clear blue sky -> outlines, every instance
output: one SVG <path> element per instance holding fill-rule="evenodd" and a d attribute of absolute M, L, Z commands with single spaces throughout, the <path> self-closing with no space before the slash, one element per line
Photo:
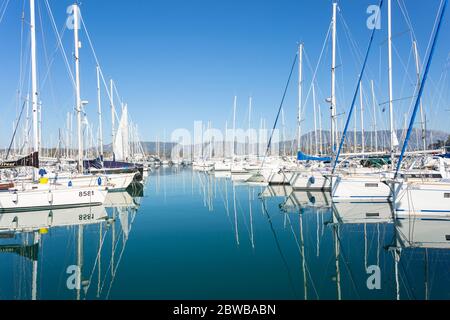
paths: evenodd
<path fill-rule="evenodd" d="M 234 94 L 239 97 L 239 124 L 246 127 L 248 98 L 251 94 L 254 99 L 254 126 L 258 127 L 261 116 L 272 126 L 298 42 L 303 42 L 312 68 L 316 66 L 331 19 L 332 0 L 273 1 L 249 0 L 130 0 L 126 1 L 84 0 L 80 6 L 106 78 L 113 77 L 122 96 L 129 106 L 130 113 L 144 140 L 152 140 L 177 128 L 192 129 L 195 120 L 211 121 L 215 127 L 223 128 L 227 120 L 231 123 Z M 36 0 L 38 16 L 38 48 L 39 74 L 43 107 L 44 144 L 56 139 L 59 127 L 64 129 L 66 114 L 73 109 L 74 95 L 61 53 L 55 51 L 56 41 L 44 0 Z M 10 1 L 0 26 L 0 69 L 0 104 L 3 115 L 0 119 L 0 145 L 8 145 L 17 108 L 16 97 L 20 73 L 21 15 L 24 4 L 26 20 L 29 15 L 28 0 Z M 367 7 L 378 2 L 374 0 L 340 0 L 338 22 L 338 104 L 340 113 L 346 113 L 355 87 L 360 66 L 350 45 L 349 38 L 354 41 L 361 53 L 365 52 L 370 33 L 366 26 Z M 449 80 L 446 76 L 440 81 L 450 50 L 450 12 L 447 13 L 425 100 L 430 121 L 429 127 L 446 130 L 450 112 Z M 410 34 L 398 1 L 393 1 L 395 99 L 409 98 L 413 93 L 415 77 Z M 380 103 L 387 101 L 387 6 L 383 8 L 382 27 L 376 38 L 364 87 L 369 95 L 369 80 L 375 80 L 377 98 Z M 401 0 L 405 5 L 419 43 L 420 55 L 424 58 L 440 0 Z M 83 46 L 81 52 L 82 98 L 89 101 L 88 112 L 91 121 L 96 125 L 95 64 L 85 36 L 81 34 Z M 328 112 L 324 100 L 329 96 L 331 49 L 329 40 L 317 75 L 318 99 L 322 106 L 325 130 L 329 127 Z M 295 73 L 285 104 L 288 129 L 292 135 L 295 129 L 297 101 L 296 90 L 297 73 Z M 73 2 L 64 0 L 48 0 L 58 27 L 62 31 L 67 16 L 66 9 Z M 412 100 L 402 100 L 396 103 L 397 126 L 401 127 Z M 66 30 L 62 37 L 72 67 L 73 40 L 71 31 Z M 312 99 L 305 103 L 305 131 L 312 130 Z M 110 142 L 110 116 L 107 99 L 104 95 L 106 142 Z M 367 129 L 372 124 L 371 97 L 365 96 Z M 305 60 L 305 98 L 313 74 Z M 28 56 L 28 29 L 24 29 L 24 61 Z M 387 124 L 387 114 L 379 113 L 380 128 Z M 24 76 L 29 79 L 29 67 L 24 65 Z M 47 61 L 54 61 L 48 73 Z M 6 0 L 0 0 L 0 9 L 4 7 Z"/>

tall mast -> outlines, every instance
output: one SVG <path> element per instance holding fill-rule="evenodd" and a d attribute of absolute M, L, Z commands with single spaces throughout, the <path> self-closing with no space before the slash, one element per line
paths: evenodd
<path fill-rule="evenodd" d="M 357 152 L 357 111 L 355 108 L 354 117 L 354 137 L 353 141 L 354 145 L 353 144 L 354 150 L 355 155 Z"/>
<path fill-rule="evenodd" d="M 320 149 L 320 155 L 323 155 L 323 135 L 322 118 L 322 114 L 321 110 L 320 105 L 318 105 L 319 121 L 319 141 L 320 146 L 319 151 Z"/>
<path fill-rule="evenodd" d="M 32 117 L 33 125 L 33 152 L 39 152 L 39 142 L 38 119 L 38 101 L 39 95 L 37 85 L 37 72 L 36 49 L 36 33 L 35 10 L 35 0 L 30 0 L 30 16 L 31 50 L 31 58 L 32 96 L 32 107 L 33 119 Z"/>
<path fill-rule="evenodd" d="M 422 100 L 420 102 L 421 126 L 422 134 L 423 151 L 427 151 L 426 134 L 426 124 L 425 117 Z M 418 52 L 417 43 L 418 42 L 414 41 L 413 42 L 414 51 L 416 64 L 417 82 L 417 88 L 420 88 L 421 84 L 421 76 L 420 71 L 421 73 L 420 67 L 419 56 Z"/>
<path fill-rule="evenodd" d="M 102 115 L 101 96 L 100 79 L 100 67 L 98 66 L 96 67 L 97 75 L 97 86 L 98 106 L 99 126 L 99 137 L 100 151 L 100 155 L 103 160 L 104 152 L 103 147 L 104 143 L 103 138 L 103 134 Z"/>
<path fill-rule="evenodd" d="M 362 154 L 366 153 L 365 152 L 365 139 L 364 120 L 364 112 L 363 95 L 363 91 L 362 82 L 360 82 L 360 108 L 361 128 L 361 132 Z"/>
<path fill-rule="evenodd" d="M 115 112 L 114 97 L 114 93 L 113 89 L 114 83 L 112 79 L 110 81 L 110 102 L 111 106 L 112 122 L 112 152 L 114 155 L 115 139 Z"/>
<path fill-rule="evenodd" d="M 314 118 L 314 126 L 315 144 L 315 154 L 318 155 L 319 151 L 318 146 L 318 141 L 317 122 L 317 111 L 316 98 L 315 85 L 313 82 L 312 88 L 313 100 Z"/>
<path fill-rule="evenodd" d="M 299 62 L 299 70 L 298 91 L 298 132 L 297 143 L 298 143 L 297 147 L 297 151 L 301 151 L 301 147 L 302 129 L 301 127 L 302 123 L 302 112 L 303 96 L 302 98 L 303 90 L 303 44 L 302 42 L 299 46 L 298 56 Z"/>
<path fill-rule="evenodd" d="M 233 154 L 233 158 L 237 157 L 236 156 L 236 122 L 237 104 L 237 96 L 235 96 L 234 99 L 233 116 L 233 133 L 232 135 L 233 139 L 232 146 Z"/>
<path fill-rule="evenodd" d="M 25 137 L 25 152 L 27 155 L 30 151 L 29 134 L 29 119 L 30 103 L 30 99 L 29 94 L 27 94 L 26 112 L 26 116 L 25 133 L 24 131 Z"/>
<path fill-rule="evenodd" d="M 79 8 L 77 4 L 73 4 L 74 13 L 74 36 L 75 56 L 76 90 L 76 110 L 77 114 L 78 146 L 78 169 L 81 174 L 83 171 L 83 148 L 82 125 L 82 107 L 80 87 L 80 77 L 79 54 L 80 44 L 78 32 L 79 28 Z"/>
<path fill-rule="evenodd" d="M 337 4 L 335 1 L 333 4 L 332 35 L 332 74 L 331 97 L 331 141 L 332 153 L 336 153 L 337 133 L 337 129 L 336 98 L 336 47 L 337 15 Z"/>
<path fill-rule="evenodd" d="M 374 82 L 372 79 L 371 83 L 372 97 L 373 108 L 374 122 L 374 128 L 375 146 L 375 152 L 378 152 L 378 137 L 377 118 L 377 112 L 376 114 L 377 109 L 376 102 L 374 86 Z"/>
<path fill-rule="evenodd" d="M 281 109 L 282 123 L 282 138 L 281 142 L 283 143 L 283 156 L 286 156 L 286 128 L 285 117 L 284 108 Z"/>
<path fill-rule="evenodd" d="M 251 138 L 250 140 L 251 135 L 250 130 L 251 132 L 251 122 L 252 114 L 253 98 L 254 97 L 250 96 L 249 101 L 249 107 L 248 124 L 248 148 L 247 153 L 248 151 L 248 156 L 250 156 L 252 152 L 251 151 Z"/>
<path fill-rule="evenodd" d="M 392 72 L 393 74 L 392 65 L 392 1 L 388 0 L 388 52 L 389 68 L 388 72 L 389 80 L 389 101 L 390 123 L 390 133 L 391 155 L 391 164 L 392 168 L 395 168 L 395 139 L 396 141 L 395 135 L 395 131 L 393 103 L 393 77 Z"/>

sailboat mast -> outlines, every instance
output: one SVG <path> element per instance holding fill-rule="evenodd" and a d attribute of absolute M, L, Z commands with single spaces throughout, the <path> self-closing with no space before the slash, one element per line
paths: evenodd
<path fill-rule="evenodd" d="M 101 96 L 100 77 L 100 67 L 98 66 L 96 67 L 97 75 L 97 90 L 98 106 L 99 126 L 99 134 L 100 154 L 100 155 L 103 160 L 104 153 L 103 145 L 104 147 L 103 135 L 102 114 Z"/>
<path fill-rule="evenodd" d="M 313 101 L 314 119 L 314 127 L 315 145 L 315 153 L 317 156 L 319 152 L 318 147 L 318 141 L 317 122 L 317 104 L 316 97 L 315 84 L 313 83 L 312 87 Z"/>
<path fill-rule="evenodd" d="M 31 48 L 31 73 L 32 81 L 31 79 L 32 87 L 32 107 L 33 119 L 32 117 L 33 125 L 33 152 L 39 152 L 39 146 L 38 115 L 38 101 L 39 95 L 37 85 L 37 71 L 36 48 L 36 32 L 35 9 L 35 0 L 30 0 L 30 26 Z"/>
<path fill-rule="evenodd" d="M 319 140 L 320 146 L 319 151 L 320 149 L 320 155 L 323 155 L 323 135 L 322 118 L 322 114 L 321 110 L 320 105 L 318 105 L 319 121 Z"/>
<path fill-rule="evenodd" d="M 332 151 L 333 155 L 336 151 L 337 143 L 337 124 L 336 101 L 336 47 L 337 17 L 337 4 L 335 1 L 333 4 L 332 35 L 332 72 L 331 79 L 332 77 L 331 94 L 331 145 Z"/>
<path fill-rule="evenodd" d="M 236 156 L 236 122 L 237 104 L 237 96 L 235 96 L 234 99 L 233 116 L 233 133 L 232 135 L 233 139 L 232 146 L 233 154 L 233 158 L 237 157 Z"/>
<path fill-rule="evenodd" d="M 393 103 L 393 80 L 392 47 L 392 1 L 388 0 L 388 56 L 389 66 L 388 70 L 389 82 L 389 102 L 390 124 L 390 133 L 391 155 L 391 167 L 395 169 L 395 139 L 396 141 L 395 134 L 395 129 Z"/>
<path fill-rule="evenodd" d="M 303 90 L 303 50 L 304 46 L 302 42 L 299 46 L 298 56 L 299 62 L 299 70 L 298 91 L 298 128 L 297 147 L 297 151 L 301 151 L 302 126 L 302 110 L 303 96 L 302 98 Z"/>
<path fill-rule="evenodd" d="M 251 134 L 251 122 L 252 114 L 253 98 L 254 97 L 250 96 L 249 101 L 249 107 L 248 124 L 248 140 L 247 155 L 250 156 L 251 154 L 251 138 L 250 140 Z"/>
<path fill-rule="evenodd" d="M 423 151 L 427 151 L 426 134 L 426 124 L 425 117 L 422 100 L 421 99 L 420 105 L 421 123 L 422 135 Z M 416 41 L 413 41 L 413 45 L 415 57 L 416 66 L 417 80 L 418 78 L 417 84 L 417 88 L 420 88 L 421 84 L 421 80 L 419 56 L 418 52 L 417 43 Z"/>
<path fill-rule="evenodd" d="M 82 108 L 80 86 L 80 77 L 79 54 L 80 44 L 78 31 L 80 26 L 79 25 L 79 19 L 80 21 L 79 12 L 79 8 L 77 4 L 73 4 L 74 24 L 74 43 L 75 51 L 74 55 L 75 59 L 75 66 L 76 88 L 76 109 L 77 113 L 78 147 L 78 169 L 81 174 L 83 171 L 83 148 L 82 125 Z"/>
<path fill-rule="evenodd" d="M 30 99 L 29 94 L 27 94 L 26 113 L 25 132 L 24 130 L 25 140 L 25 154 L 28 154 L 30 150 L 29 137 L 29 119 L 30 103 Z"/>
<path fill-rule="evenodd" d="M 114 156 L 115 136 L 115 112 L 114 97 L 114 93 L 113 89 L 114 83 L 112 79 L 110 81 L 110 102 L 111 106 L 112 124 L 112 152 Z"/>
<path fill-rule="evenodd" d="M 282 123 L 282 140 L 281 140 L 283 144 L 283 156 L 285 156 L 287 155 L 286 148 L 286 126 L 285 117 L 284 108 L 281 109 Z"/>
<path fill-rule="evenodd" d="M 377 120 L 377 116 L 376 112 L 377 110 L 375 94 L 374 86 L 374 82 L 372 79 L 371 83 L 372 97 L 373 108 L 374 126 L 374 130 L 375 148 L 375 152 L 378 152 L 378 135 Z"/>
<path fill-rule="evenodd" d="M 363 95 L 363 91 L 362 82 L 360 82 L 360 106 L 361 130 L 361 142 L 362 152 L 363 156 L 365 152 L 365 139 L 364 120 L 364 112 Z"/>

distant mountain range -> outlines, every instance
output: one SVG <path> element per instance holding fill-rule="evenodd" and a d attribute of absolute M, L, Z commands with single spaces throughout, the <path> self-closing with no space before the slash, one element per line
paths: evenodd
<path fill-rule="evenodd" d="M 450 134 L 442 131 L 432 130 L 427 130 L 426 135 L 427 147 L 439 141 L 446 141 L 450 135 Z M 410 150 L 418 150 L 423 148 L 422 135 L 422 131 L 419 129 L 414 129 L 411 136 L 409 147 Z M 378 145 L 379 149 L 388 149 L 390 145 L 390 134 L 388 130 L 377 131 L 378 139 Z M 305 148 L 307 150 L 310 145 L 315 145 L 315 135 L 313 131 L 302 136 L 302 144 Z M 156 154 L 158 149 L 158 142 L 142 142 L 142 146 L 147 154 Z M 169 157 L 171 150 L 178 144 L 166 142 L 167 143 L 160 142 L 159 145 L 160 156 L 165 152 L 167 157 Z M 375 133 L 372 131 L 366 131 L 364 135 L 365 139 L 365 144 L 367 148 L 371 147 L 372 138 L 374 147 L 375 145 Z M 297 141 L 289 141 L 281 142 L 279 147 L 282 151 L 285 147 L 287 150 L 296 149 Z M 354 132 L 351 131 L 347 133 L 346 146 L 353 146 L 355 137 Z M 322 131 L 322 137 L 324 146 L 329 145 L 330 141 L 330 131 Z M 402 145 L 405 137 L 405 131 L 401 130 L 397 130 L 397 135 L 400 145 Z M 362 133 L 358 131 L 356 134 L 356 144 L 360 147 Z M 237 150 L 245 150 L 245 144 L 237 144 Z M 111 152 L 111 145 L 104 147 L 107 152 Z M 318 140 L 319 142 L 320 132 L 318 132 Z"/>

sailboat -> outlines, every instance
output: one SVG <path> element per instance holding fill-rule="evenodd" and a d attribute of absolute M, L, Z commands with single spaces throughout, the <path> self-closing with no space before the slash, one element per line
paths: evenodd
<path fill-rule="evenodd" d="M 50 184 L 47 179 L 42 178 L 38 181 L 30 181 L 14 182 L 14 186 L 5 190 L 0 190 L 0 212 L 55 209 L 62 208 L 101 205 L 104 201 L 108 192 L 107 188 L 99 185 L 82 187 L 78 187 L 56 183 Z M 30 0 L 31 63 L 32 104 L 33 112 L 33 154 L 35 157 L 39 150 L 38 109 L 38 96 L 36 52 L 36 31 L 35 8 L 35 0 Z M 75 49 L 77 81 L 77 100 L 79 147 L 79 160 L 82 156 L 81 143 L 81 105 L 79 75 L 78 50 L 79 48 L 77 24 L 75 27 Z M 76 25 L 78 22 L 78 8 L 75 4 Z M 34 177 L 37 177 L 37 170 L 34 170 Z M 40 165 L 33 163 L 36 166 Z"/>
<path fill-rule="evenodd" d="M 444 16 L 447 8 L 448 0 L 444 0 L 438 16 L 438 23 L 434 32 L 432 45 L 423 75 L 423 79 L 420 83 L 419 89 L 408 130 L 403 145 L 393 180 L 390 180 L 395 189 L 393 193 L 395 201 L 395 208 L 397 216 L 417 216 L 438 215 L 448 217 L 450 216 L 450 184 L 449 180 L 442 177 L 447 174 L 443 166 L 443 161 L 441 158 L 441 173 L 438 172 L 437 178 L 429 174 L 414 176 L 408 171 L 402 171 L 402 166 L 404 163 L 406 152 L 408 148 L 411 135 L 419 109 L 421 105 L 421 101 L 431 64 L 434 55 Z"/>

